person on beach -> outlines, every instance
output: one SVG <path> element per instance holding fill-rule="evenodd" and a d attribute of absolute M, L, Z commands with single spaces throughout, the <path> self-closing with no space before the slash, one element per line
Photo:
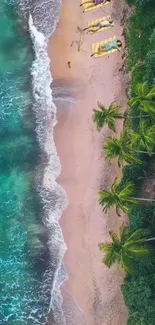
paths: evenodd
<path fill-rule="evenodd" d="M 104 45 L 99 45 L 97 52 L 94 53 L 90 56 L 92 57 L 97 54 L 99 55 L 103 53 L 103 52 L 107 52 L 113 50 L 113 49 L 117 49 L 119 52 L 122 46 L 122 42 L 119 40 L 115 39 L 113 40 L 108 42 L 103 44 Z"/>
<path fill-rule="evenodd" d="M 107 18 L 101 21 L 94 25 L 92 25 L 88 27 L 83 29 L 83 31 L 86 31 L 87 29 L 87 33 L 89 32 L 94 33 L 100 30 L 101 28 L 106 27 L 112 26 L 113 28 L 114 24 L 113 21 L 111 17 L 107 17 Z"/>
<path fill-rule="evenodd" d="M 86 4 L 90 4 L 91 5 L 87 7 L 87 9 L 91 9 L 90 8 L 95 6 L 93 5 L 106 4 L 104 3 L 109 2 L 112 0 L 89 0 L 85 2 L 81 4 L 80 3 L 80 7 Z M 84 9 L 83 13 L 85 11 Z"/>

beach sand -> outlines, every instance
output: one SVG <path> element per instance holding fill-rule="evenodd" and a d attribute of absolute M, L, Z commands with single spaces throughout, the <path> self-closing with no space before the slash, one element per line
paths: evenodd
<path fill-rule="evenodd" d="M 109 188 L 114 179 L 121 176 L 121 172 L 116 162 L 110 164 L 105 161 L 102 148 L 107 136 L 114 134 L 106 127 L 99 133 L 92 121 L 92 111 L 97 105 L 97 100 L 108 106 L 114 99 L 125 111 L 127 101 L 125 93 L 126 84 L 125 77 L 119 71 L 123 64 L 122 60 L 123 50 L 97 59 L 90 57 L 92 43 L 111 37 L 116 36 L 124 42 L 122 38 L 122 26 L 120 26 L 124 5 L 123 1 L 112 0 L 112 3 L 84 14 L 78 0 L 71 1 L 63 0 L 60 22 L 56 31 L 49 44 L 49 55 L 51 59 L 51 69 L 55 84 L 59 87 L 54 95 L 58 109 L 58 123 L 55 129 L 55 139 L 57 150 L 62 166 L 62 171 L 58 181 L 65 189 L 67 193 L 69 204 L 62 217 L 60 222 L 68 249 L 65 258 L 65 265 L 67 269 L 69 278 L 62 286 L 62 291 L 67 318 L 67 325 L 125 325 L 127 320 L 127 311 L 120 288 L 124 274 L 118 265 L 108 269 L 102 262 L 103 255 L 98 248 L 98 243 L 109 240 L 109 230 L 118 231 L 120 225 L 127 220 L 125 216 L 119 218 L 113 210 L 105 215 L 98 203 L 98 193 L 100 189 Z M 81 33 L 78 27 L 82 28 L 86 27 L 89 20 L 108 15 L 113 16 L 115 27 L 92 35 Z M 62 89 L 64 89 L 66 103 L 60 101 Z M 117 124 L 117 133 L 121 133 L 123 121 Z M 69 312 L 68 303 L 72 306 L 73 310 Z M 70 61 L 71 69 L 67 66 Z"/>

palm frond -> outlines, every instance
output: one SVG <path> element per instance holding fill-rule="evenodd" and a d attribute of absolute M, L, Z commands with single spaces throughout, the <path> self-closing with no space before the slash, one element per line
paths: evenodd
<path fill-rule="evenodd" d="M 123 246 L 124 249 L 126 249 L 130 250 L 128 249 L 134 245 L 141 245 L 145 243 L 145 238 L 139 238 L 141 239 L 133 240 L 129 240 L 131 241 L 127 240 L 126 242 Z"/>
<path fill-rule="evenodd" d="M 132 164 L 132 163 L 137 164 L 142 164 L 142 160 L 135 155 L 134 156 L 134 152 L 133 154 L 125 153 L 124 155 L 124 159 L 127 163 Z"/>
<path fill-rule="evenodd" d="M 94 123 L 96 123 L 97 129 L 99 132 L 100 130 L 103 126 L 105 122 L 105 114 L 102 112 L 95 109 L 93 109 L 93 116 L 92 118 Z"/>
<path fill-rule="evenodd" d="M 107 119 L 107 124 L 109 128 L 110 129 L 114 132 L 116 132 L 115 123 L 115 118 L 113 117 L 108 116 Z"/>
<path fill-rule="evenodd" d="M 148 83 L 146 80 L 144 83 L 139 83 L 136 87 L 136 92 L 135 90 L 136 94 L 140 97 L 143 97 L 147 96 L 148 92 L 149 92 L 149 88 Z"/>
<path fill-rule="evenodd" d="M 148 127 L 148 125 L 146 121 L 141 121 L 140 128 L 140 132 L 138 133 L 133 133 L 133 147 L 136 147 L 136 145 L 138 149 L 142 149 L 140 148 L 147 150 L 148 154 L 151 155 L 154 146 L 155 130 L 155 125 Z"/>
<path fill-rule="evenodd" d="M 134 108 L 139 105 L 140 99 L 136 97 L 131 98 L 128 102 L 128 105 L 132 108 Z"/>
<path fill-rule="evenodd" d="M 105 153 L 105 157 L 109 160 L 110 160 L 120 155 L 121 153 L 121 148 L 119 139 L 118 139 L 114 137 L 108 137 L 106 143 L 106 145 L 104 147 Z"/>
<path fill-rule="evenodd" d="M 115 132 L 115 120 L 118 119 L 123 118 L 123 116 L 119 111 L 120 107 L 113 104 L 112 102 L 109 107 L 110 108 L 106 108 L 102 103 L 98 102 L 97 104 L 99 109 L 93 109 L 93 120 L 97 125 L 97 129 L 99 130 L 105 125 L 103 124 L 107 124 L 109 128 Z"/>
<path fill-rule="evenodd" d="M 121 244 L 120 243 L 120 241 L 117 235 L 117 234 L 112 231 L 110 231 L 109 234 L 114 244 L 115 243 L 117 245 Z"/>
<path fill-rule="evenodd" d="M 155 101 L 153 100 L 155 97 L 155 87 L 153 87 L 149 92 L 149 87 L 148 82 L 144 82 L 144 83 L 139 84 L 136 86 L 135 95 L 134 97 L 130 99 L 128 103 L 132 110 L 133 109 L 137 109 L 144 112 L 148 115 L 150 115 L 151 119 L 155 120 Z"/>
<path fill-rule="evenodd" d="M 141 107 L 142 111 L 148 114 L 150 114 L 151 118 L 153 118 L 154 120 L 155 116 L 155 110 L 154 112 L 155 106 L 155 102 L 151 100 L 145 100 L 145 98 L 142 102 L 142 106 Z"/>
<path fill-rule="evenodd" d="M 120 208 L 117 204 L 116 206 L 116 213 L 118 216 L 119 218 L 121 216 L 120 212 Z"/>
<path fill-rule="evenodd" d="M 124 223 L 119 229 L 120 243 L 123 244 L 124 244 L 124 243 L 128 238 L 128 227 L 126 227 L 125 228 Z"/>
<path fill-rule="evenodd" d="M 146 256 L 149 254 L 149 249 L 144 246 L 146 241 L 147 240 L 143 237 L 143 229 L 140 229 L 134 232 L 133 234 L 129 235 L 128 230 L 128 228 L 123 225 L 120 228 L 119 232 L 120 234 L 120 239 L 117 234 L 112 231 L 110 232 L 109 233 L 111 237 L 112 241 L 111 243 L 103 243 L 99 244 L 99 248 L 100 250 L 105 252 L 105 256 L 103 260 L 105 264 L 109 267 L 110 267 L 115 263 L 120 263 L 121 267 L 128 273 L 132 273 L 132 261 L 136 258 L 138 258 Z"/>
<path fill-rule="evenodd" d="M 115 205 L 116 207 L 116 212 L 119 216 L 119 209 L 123 210 L 126 214 L 128 212 L 130 208 L 130 204 L 137 204 L 139 203 L 137 199 L 133 197 L 133 191 L 134 193 L 135 185 L 131 182 L 127 183 L 125 187 L 121 190 L 120 188 L 120 184 L 117 180 L 117 178 L 116 178 L 113 183 L 110 190 L 103 190 L 99 192 L 99 204 L 100 204 L 104 207 L 103 210 L 103 211 L 107 212 L 107 210 Z"/>
<path fill-rule="evenodd" d="M 108 267 L 110 268 L 112 265 L 118 262 L 118 255 L 114 253 L 116 252 L 111 251 L 109 251 L 105 256 L 103 259 L 104 264 Z"/>
<path fill-rule="evenodd" d="M 98 101 L 97 103 L 98 109 L 99 107 L 101 111 L 107 111 L 106 107 L 101 103 Z"/>
<path fill-rule="evenodd" d="M 146 97 L 146 98 L 151 99 L 155 98 L 155 87 L 153 87 L 149 92 Z"/>
<path fill-rule="evenodd" d="M 124 268 L 125 272 L 131 274 L 132 272 L 132 259 L 128 256 L 130 255 L 124 254 L 124 252 L 122 251 L 120 260 L 120 264 L 123 270 Z"/>
<path fill-rule="evenodd" d="M 116 105 L 116 101 L 115 101 L 111 102 L 111 104 L 109 106 L 109 110 L 113 110 L 111 109 L 116 108 L 119 112 L 120 107 Z"/>
<path fill-rule="evenodd" d="M 137 245 L 135 244 L 128 248 L 128 251 L 135 257 L 141 257 L 149 255 L 149 250 L 143 246 Z"/>
<path fill-rule="evenodd" d="M 138 149 L 140 147 L 141 139 L 141 134 L 139 133 L 133 132 L 132 135 L 131 139 L 132 143 L 132 147 L 133 151 L 134 149 Z"/>
<path fill-rule="evenodd" d="M 115 137 L 108 137 L 107 140 L 105 147 L 104 145 L 105 157 L 110 161 L 115 158 L 118 158 L 118 165 L 119 167 L 123 165 L 123 161 L 125 161 L 128 163 L 133 163 L 140 164 L 143 162 L 138 158 L 137 158 L 136 154 L 132 153 L 132 146 L 130 134 L 128 134 L 126 130 L 121 134 L 120 139 L 118 139 Z"/>
<path fill-rule="evenodd" d="M 104 207 L 103 211 L 107 212 L 108 209 L 115 205 L 115 201 L 116 201 L 114 196 L 110 193 L 112 192 L 110 191 L 103 190 L 99 192 L 99 204 L 103 206 Z"/>
<path fill-rule="evenodd" d="M 133 194 L 135 190 L 135 184 L 132 182 L 128 182 L 125 187 L 121 190 L 119 194 L 120 198 L 125 199 L 128 197 L 132 197 Z"/>
<path fill-rule="evenodd" d="M 141 238 L 142 237 L 144 233 L 144 229 L 139 229 L 137 230 L 129 236 L 127 242 L 132 240 L 136 240 Z"/>
<path fill-rule="evenodd" d="M 112 250 L 112 243 L 100 243 L 98 246 L 101 251 L 108 252 Z"/>
<path fill-rule="evenodd" d="M 111 188 L 112 193 L 117 193 L 118 192 L 120 183 L 119 182 L 117 178 L 118 177 L 116 177 L 113 182 Z"/>
<path fill-rule="evenodd" d="M 121 202 L 120 199 L 117 204 L 118 210 L 119 212 L 120 208 L 124 213 L 128 213 L 130 209 L 129 204 L 128 203 L 124 201 L 125 202 Z M 116 212 L 117 214 L 117 209 Z"/>

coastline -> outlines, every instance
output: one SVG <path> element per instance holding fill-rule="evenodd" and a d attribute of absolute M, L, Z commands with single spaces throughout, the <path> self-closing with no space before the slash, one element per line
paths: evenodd
<path fill-rule="evenodd" d="M 118 72 L 122 65 L 122 53 L 115 53 L 99 59 L 90 58 L 92 43 L 115 35 L 120 36 L 123 29 L 120 25 L 121 11 L 120 4 L 111 5 L 83 14 L 78 0 L 74 5 L 70 5 L 69 0 L 64 0 L 62 5 L 61 18 L 55 33 L 51 38 L 49 45 L 49 55 L 51 59 L 51 69 L 53 78 L 58 84 L 62 81 L 62 86 L 74 91 L 75 104 L 71 103 L 63 108 L 63 103 L 57 101 L 58 111 L 58 123 L 55 129 L 55 140 L 62 167 L 62 172 L 58 181 L 65 189 L 67 193 L 69 204 L 60 222 L 68 249 L 65 258 L 65 265 L 67 269 L 69 278 L 62 286 L 64 302 L 69 292 L 74 298 L 78 306 L 84 311 L 89 325 L 125 325 L 127 318 L 127 313 L 120 288 L 124 275 L 118 266 L 108 270 L 102 262 L 102 255 L 99 251 L 98 246 L 99 242 L 109 239 L 108 231 L 112 229 L 116 231 L 126 218 L 118 218 L 113 211 L 105 215 L 98 203 L 98 191 L 104 187 L 108 187 L 116 176 L 120 177 L 120 171 L 115 163 L 111 165 L 105 161 L 102 152 L 103 139 L 112 133 L 106 127 L 102 132 L 98 133 L 92 121 L 92 109 L 96 107 L 97 101 L 103 102 L 107 107 L 114 100 L 126 110 L 126 102 L 124 80 L 123 75 Z M 84 28 L 88 21 L 111 13 L 115 23 L 115 27 L 93 36 L 77 32 L 77 26 Z M 119 122 L 117 129 L 120 133 L 124 123 Z M 68 319 L 69 325 L 75 324 L 75 319 Z M 80 319 L 76 324 L 84 325 L 85 317 L 82 324 Z M 71 61 L 71 69 L 67 66 L 67 61 Z M 78 51 L 79 42 L 82 42 L 80 51 Z M 69 46 L 74 40 L 73 47 Z"/>

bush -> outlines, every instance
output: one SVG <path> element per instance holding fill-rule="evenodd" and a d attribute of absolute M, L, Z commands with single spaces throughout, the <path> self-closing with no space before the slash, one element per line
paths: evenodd
<path fill-rule="evenodd" d="M 150 85 L 155 82 L 155 0 L 125 0 L 128 4 L 136 6 L 135 12 L 129 21 L 130 23 L 129 29 L 126 36 L 128 47 L 128 70 L 132 69 L 131 86 L 131 94 L 134 95 L 134 90 L 137 84 L 147 80 Z M 122 287 L 125 303 L 129 311 L 129 317 L 127 325 L 154 325 L 155 305 L 155 241 L 147 243 L 152 249 L 149 257 L 133 262 L 133 273 L 125 279 Z M 129 213 L 129 232 L 132 233 L 138 229 L 143 228 L 146 237 L 155 237 L 155 203 L 149 204 L 133 205 Z M 155 157 L 149 158 L 148 154 L 141 156 L 143 163 L 140 165 L 128 165 L 123 168 L 123 177 L 121 183 L 122 188 L 127 182 L 131 181 L 135 183 L 137 192 L 136 197 L 140 196 L 141 190 L 146 174 L 145 173 L 155 175 L 153 170 Z M 138 131 L 139 124 L 139 120 L 133 118 L 132 122 L 128 122 L 129 126 Z"/>
<path fill-rule="evenodd" d="M 149 39 L 152 33 L 155 26 L 155 10 L 152 10 L 152 6 L 150 5 L 149 5 L 144 7 L 142 6 L 137 6 L 136 10 L 134 14 L 130 19 L 129 22 L 130 22 L 130 26 L 129 30 L 127 34 L 127 39 L 129 51 L 129 69 L 130 69 L 136 65 L 138 60 L 141 63 L 145 62 L 149 44 Z"/>
<path fill-rule="evenodd" d="M 149 47 L 148 52 L 146 58 L 147 75 L 147 79 L 153 83 L 154 83 L 155 73 L 155 30 L 154 28 L 153 32 L 150 37 L 149 42 Z"/>
<path fill-rule="evenodd" d="M 125 280 L 122 286 L 122 290 L 124 297 L 125 303 L 128 307 L 129 313 L 129 317 L 127 325 L 154 325 L 154 321 L 155 299 L 155 256 L 152 255 L 147 258 L 134 262 L 134 273 L 132 276 L 128 276 Z"/>
<path fill-rule="evenodd" d="M 135 67 L 132 73 L 131 80 L 131 95 L 135 94 L 134 93 L 135 88 L 138 83 L 142 83 L 146 81 L 147 77 L 147 75 L 146 64 L 144 63 Z"/>
<path fill-rule="evenodd" d="M 129 218 L 130 222 L 129 227 L 129 231 L 132 233 L 138 229 L 142 229 L 141 228 L 145 229 L 145 233 L 150 234 L 150 228 L 149 230 L 150 224 L 149 219 L 153 212 L 153 209 L 151 204 L 149 205 L 134 205 L 130 211 L 129 214 Z"/>
<path fill-rule="evenodd" d="M 126 0 L 126 3 L 130 5 L 147 5 L 149 3 L 154 4 L 154 0 Z"/>
<path fill-rule="evenodd" d="M 123 171 L 123 175 L 121 183 L 126 186 L 127 182 L 134 182 L 136 186 L 140 186 L 142 183 L 144 179 L 145 175 L 145 170 L 147 169 L 148 163 L 144 161 L 143 163 L 138 165 L 134 164 L 127 165 L 124 167 L 123 168 L 122 173 Z M 146 155 L 145 155 L 145 156 L 149 157 Z"/>
<path fill-rule="evenodd" d="M 131 87 L 132 92 L 136 84 L 145 81 L 147 77 L 151 83 L 155 76 L 155 68 L 154 64 L 155 52 L 155 34 L 154 30 L 155 26 L 155 1 L 139 1 L 131 0 L 127 2 L 131 4 L 136 4 L 136 9 L 133 15 L 129 20 L 129 29 L 126 35 L 126 39 L 128 46 L 128 70 L 134 69 L 133 70 L 132 80 Z"/>
<path fill-rule="evenodd" d="M 124 296 L 124 300 L 129 312 L 129 317 L 126 325 L 154 325 L 155 296 L 155 246 L 154 248 L 155 242 L 151 240 L 151 242 L 145 244 L 150 246 L 150 256 L 133 262 L 133 273 L 127 276 L 123 283 L 122 288 L 121 288 Z M 131 234 L 138 229 L 143 228 L 146 238 L 153 237 L 155 236 L 155 203 L 144 205 L 146 204 L 133 205 L 129 213 L 129 231 Z M 151 170 L 152 164 L 150 164 L 146 161 L 144 161 L 143 165 L 129 165 L 123 168 L 123 174 L 122 185 L 124 181 L 125 182 L 132 181 L 138 184 L 139 190 L 140 191 L 140 186 L 142 185 L 144 177 L 144 170 Z"/>

